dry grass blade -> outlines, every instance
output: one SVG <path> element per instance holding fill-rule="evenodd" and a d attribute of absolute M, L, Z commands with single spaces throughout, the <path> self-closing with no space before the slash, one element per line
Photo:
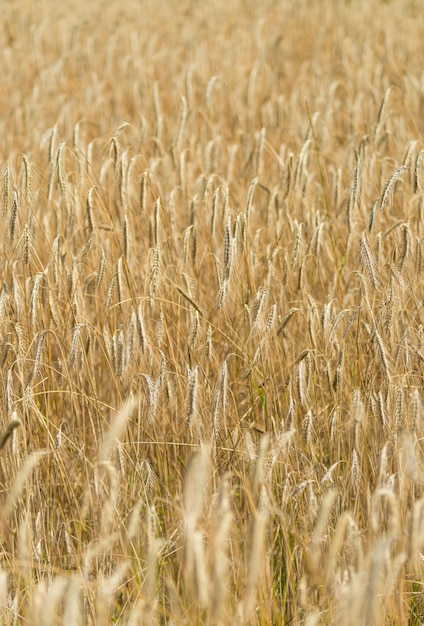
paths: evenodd
<path fill-rule="evenodd" d="M 199 306 L 178 286 L 176 286 L 177 291 L 178 291 L 185 300 L 199 313 L 202 318 L 203 314 Z"/>
<path fill-rule="evenodd" d="M 99 452 L 99 458 L 100 462 L 108 462 L 112 453 L 116 446 L 116 442 L 120 440 L 124 431 L 128 421 L 138 402 L 137 398 L 131 397 L 126 400 L 122 407 L 117 413 L 103 439 Z"/>
<path fill-rule="evenodd" d="M 45 453 L 41 452 L 36 452 L 27 457 L 15 478 L 13 486 L 2 508 L 1 516 L 3 521 L 6 521 L 9 517 L 23 490 L 27 482 L 30 478 L 35 468 Z"/>

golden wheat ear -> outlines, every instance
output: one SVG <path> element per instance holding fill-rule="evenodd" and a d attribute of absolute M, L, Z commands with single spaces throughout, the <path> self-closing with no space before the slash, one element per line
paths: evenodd
<path fill-rule="evenodd" d="M 3 449 L 9 439 L 12 435 L 14 430 L 21 425 L 21 421 L 16 419 L 10 421 L 3 433 L 0 433 L 0 451 Z"/>

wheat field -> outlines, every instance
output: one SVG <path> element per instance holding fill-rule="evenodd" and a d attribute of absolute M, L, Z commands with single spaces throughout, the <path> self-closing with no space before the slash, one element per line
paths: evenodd
<path fill-rule="evenodd" d="M 424 57 L 419 1 L 167 0 L 69 2 L 13 0 L 2 3 L 0 101 L 1 277 L 0 300 L 0 623 L 37 625 L 264 625 L 417 626 L 424 622 L 424 313 L 423 239 L 424 235 Z"/>

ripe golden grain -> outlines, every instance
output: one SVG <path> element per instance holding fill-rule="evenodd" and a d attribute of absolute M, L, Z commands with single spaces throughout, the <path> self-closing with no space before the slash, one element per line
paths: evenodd
<path fill-rule="evenodd" d="M 423 277 L 422 91 L 419 4 L 413 0 L 338 2 L 212 0 L 208 3 L 144 1 L 142 16 L 138 2 L 31 4 L 24 0 L 4 5 L 0 38 L 2 75 L 0 132 L 2 229 L 0 312 L 0 449 L 0 621 L 7 626 L 23 621 L 33 624 L 236 624 L 421 624 L 424 610 L 421 592 L 423 537 L 422 369 L 424 360 Z"/>

